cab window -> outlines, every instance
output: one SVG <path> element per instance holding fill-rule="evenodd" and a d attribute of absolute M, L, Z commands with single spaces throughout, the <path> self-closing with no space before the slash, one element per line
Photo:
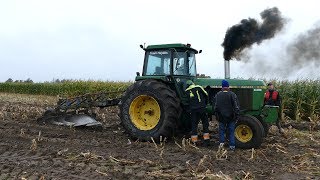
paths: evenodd
<path fill-rule="evenodd" d="M 186 60 L 187 54 L 186 52 L 174 52 L 173 61 L 173 74 L 176 75 L 187 75 L 186 62 L 187 64 Z"/>
<path fill-rule="evenodd" d="M 197 72 L 196 71 L 196 63 L 195 54 L 194 52 L 190 52 L 189 54 L 188 52 L 188 70 L 189 76 L 196 76 Z"/>
<path fill-rule="evenodd" d="M 175 51 L 173 54 L 173 74 L 176 75 L 195 76 L 196 76 L 196 66 L 195 57 L 195 53 L 191 51 Z"/>
<path fill-rule="evenodd" d="M 169 75 L 170 73 L 170 51 L 164 50 L 160 50 L 158 51 L 153 51 L 147 52 L 146 57 L 147 58 L 146 60 L 145 75 Z"/>

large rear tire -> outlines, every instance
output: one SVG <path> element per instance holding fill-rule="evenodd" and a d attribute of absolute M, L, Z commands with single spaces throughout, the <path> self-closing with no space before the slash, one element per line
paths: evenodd
<path fill-rule="evenodd" d="M 243 148 L 243 149 L 258 148 L 262 144 L 264 136 L 264 130 L 263 126 L 259 120 L 253 116 L 249 115 L 245 115 L 240 117 L 240 118 L 236 124 L 235 133 L 236 143 L 236 147 Z"/>
<path fill-rule="evenodd" d="M 126 131 L 131 137 L 139 139 L 139 140 L 148 141 L 152 138 L 159 140 L 160 136 L 165 137 L 170 137 L 173 133 L 176 126 L 176 123 L 181 114 L 181 110 L 180 101 L 175 92 L 169 88 L 166 84 L 155 80 L 141 80 L 143 81 L 138 81 L 128 88 L 122 97 L 120 105 L 120 116 L 122 124 Z"/>

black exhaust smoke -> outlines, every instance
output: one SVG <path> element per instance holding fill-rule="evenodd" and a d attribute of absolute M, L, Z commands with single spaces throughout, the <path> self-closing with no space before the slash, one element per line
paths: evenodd
<path fill-rule="evenodd" d="M 230 60 L 234 58 L 238 59 L 239 55 L 241 54 L 242 50 L 249 47 L 255 43 L 260 44 L 263 40 L 273 38 L 275 34 L 283 28 L 286 21 L 281 15 L 281 13 L 276 6 L 272 8 L 267 9 L 260 13 L 260 15 L 263 21 L 260 24 L 257 20 L 250 18 L 241 20 L 240 23 L 233 26 L 227 30 L 222 46 L 224 47 L 224 60 Z"/>

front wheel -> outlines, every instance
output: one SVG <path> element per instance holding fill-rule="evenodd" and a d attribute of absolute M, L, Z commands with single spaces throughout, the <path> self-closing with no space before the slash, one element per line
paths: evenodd
<path fill-rule="evenodd" d="M 236 124 L 235 133 L 236 143 L 236 147 L 247 149 L 254 148 L 258 148 L 262 144 L 264 136 L 264 130 L 263 126 L 259 120 L 253 116 L 247 115 L 243 115 L 245 116 L 241 116 Z"/>

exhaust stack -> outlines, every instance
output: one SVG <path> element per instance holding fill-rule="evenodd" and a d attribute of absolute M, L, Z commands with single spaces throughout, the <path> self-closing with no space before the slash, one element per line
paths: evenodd
<path fill-rule="evenodd" d="M 225 79 L 230 79 L 230 61 L 229 60 L 225 60 L 224 66 L 225 70 Z"/>

